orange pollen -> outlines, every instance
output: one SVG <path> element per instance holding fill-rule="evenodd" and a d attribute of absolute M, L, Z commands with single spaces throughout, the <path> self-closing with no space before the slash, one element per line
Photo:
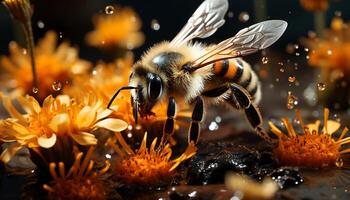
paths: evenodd
<path fill-rule="evenodd" d="M 340 157 L 340 152 L 339 150 L 341 145 L 337 144 L 335 140 L 331 138 L 331 136 L 324 134 L 307 134 L 303 135 L 298 135 L 294 137 L 289 137 L 285 139 L 279 139 L 278 146 L 274 149 L 274 153 L 280 164 L 290 166 L 318 167 L 333 166 Z"/>
<path fill-rule="evenodd" d="M 136 183 L 142 185 L 159 183 L 161 181 L 167 181 L 171 179 L 175 173 L 169 169 L 174 165 L 169 162 L 168 158 L 164 157 L 164 156 L 146 153 L 142 153 L 136 154 L 128 158 L 124 159 L 120 161 L 116 164 L 116 177 L 128 183 Z"/>
<path fill-rule="evenodd" d="M 80 200 L 84 199 L 93 200 L 102 200 L 106 199 L 106 195 L 105 192 L 104 187 L 100 180 L 96 177 L 90 176 L 92 177 L 77 177 L 73 179 L 66 179 L 62 178 L 58 179 L 55 180 L 53 185 L 49 187 L 55 195 L 57 197 L 60 199 L 75 199 Z"/>

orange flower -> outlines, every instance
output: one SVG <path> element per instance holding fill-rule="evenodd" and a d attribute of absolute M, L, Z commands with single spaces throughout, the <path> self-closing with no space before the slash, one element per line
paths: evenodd
<path fill-rule="evenodd" d="M 154 139 L 150 147 L 151 148 L 147 148 L 147 133 L 145 133 L 143 140 L 138 150 L 134 151 L 128 146 L 120 134 L 116 134 L 116 137 L 119 144 L 117 145 L 111 141 L 109 143 L 115 150 L 121 158 L 120 160 L 117 160 L 115 171 L 116 177 L 122 181 L 130 184 L 151 185 L 156 185 L 165 182 L 169 181 L 175 174 L 175 170 L 180 163 L 190 158 L 196 154 L 197 149 L 192 141 L 182 155 L 175 159 L 171 160 L 172 152 L 171 145 L 162 141 L 157 147 L 157 138 Z"/>
<path fill-rule="evenodd" d="M 57 47 L 56 48 L 57 34 L 51 31 L 50 30 L 35 48 L 35 56 L 38 86 L 38 88 L 33 88 L 32 83 L 31 62 L 30 57 L 27 53 L 27 50 L 20 48 L 14 41 L 9 44 L 10 56 L 4 56 L 0 58 L 0 66 L 6 71 L 2 75 L 2 82 L 6 89 L 14 90 L 11 93 L 16 96 L 24 94 L 30 94 L 37 93 L 41 102 L 50 94 L 59 94 L 63 86 L 73 78 L 73 76 L 87 72 L 91 65 L 86 61 L 79 59 L 77 49 L 70 47 L 68 43 L 64 42 Z"/>
<path fill-rule="evenodd" d="M 143 34 L 139 30 L 141 27 L 141 22 L 135 12 L 131 8 L 125 7 L 127 8 L 116 8 L 116 11 L 112 14 L 106 15 L 104 14 L 95 16 L 93 20 L 95 30 L 87 34 L 86 39 L 88 44 L 92 46 L 103 48 L 113 48 L 117 47 L 127 49 L 131 49 L 135 48 L 139 46 L 143 43 L 144 39 Z"/>
<path fill-rule="evenodd" d="M 304 9 L 308 11 L 315 12 L 326 11 L 328 9 L 329 5 L 329 0 L 300 0 L 300 3 Z"/>
<path fill-rule="evenodd" d="M 342 149 L 343 145 L 350 143 L 350 137 L 344 137 L 348 130 L 347 128 L 344 128 L 339 138 L 335 139 L 333 135 L 340 127 L 340 123 L 328 119 L 329 111 L 326 107 L 324 110 L 324 125 L 323 129 L 319 130 L 320 121 L 318 120 L 314 123 L 305 125 L 303 122 L 299 111 L 297 111 L 297 119 L 300 124 L 304 134 L 297 134 L 290 122 L 287 118 L 282 118 L 282 121 L 288 132 L 287 135 L 280 130 L 271 122 L 269 122 L 272 131 L 278 138 L 278 143 L 273 153 L 281 165 L 308 167 L 322 167 L 338 165 L 336 166 L 342 166 L 341 155 L 350 152 L 350 148 Z"/>
<path fill-rule="evenodd" d="M 74 199 L 81 200 L 85 199 L 92 200 L 101 200 L 106 199 L 106 188 L 102 180 L 102 175 L 106 173 L 111 165 L 107 160 L 105 166 L 97 172 L 94 172 L 93 169 L 95 163 L 91 159 L 92 154 L 94 150 L 94 147 L 90 147 L 83 160 L 83 153 L 81 152 L 76 155 L 74 164 L 70 168 L 67 172 L 63 162 L 58 163 L 58 174 L 56 171 L 56 163 L 51 162 L 49 165 L 50 172 L 53 179 L 49 184 L 44 184 L 43 188 L 48 191 L 50 196 L 54 199 Z"/>
<path fill-rule="evenodd" d="M 348 28 L 341 18 L 337 17 L 332 20 L 331 29 L 326 30 L 323 38 L 311 38 L 304 40 L 305 45 L 310 48 L 309 58 L 308 63 L 312 66 L 333 69 L 350 70 L 349 66 L 350 60 L 350 28 Z"/>
<path fill-rule="evenodd" d="M 4 162 L 8 162 L 15 153 L 22 147 L 35 148 L 39 147 L 46 148 L 52 148 L 56 142 L 58 136 L 69 136 L 76 142 L 81 145 L 95 145 L 98 141 L 92 133 L 96 128 L 104 128 L 113 131 L 122 131 L 128 126 L 123 120 L 115 119 L 105 118 L 111 114 L 110 110 L 106 109 L 100 101 L 92 96 L 87 95 L 80 100 L 76 100 L 64 95 L 61 95 L 55 98 L 48 96 L 44 101 L 42 107 L 39 104 L 33 97 L 29 96 L 26 98 L 19 96 L 18 101 L 27 114 L 21 114 L 13 105 L 9 97 L 2 96 L 3 104 L 12 118 L 5 119 L 0 121 L 0 140 L 7 142 L 16 142 L 3 151 L 0 157 Z"/>

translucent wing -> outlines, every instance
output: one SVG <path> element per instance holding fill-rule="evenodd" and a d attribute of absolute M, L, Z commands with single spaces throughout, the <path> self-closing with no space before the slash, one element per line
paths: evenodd
<path fill-rule="evenodd" d="M 270 20 L 255 24 L 247 28 L 240 30 L 235 36 L 225 40 L 211 48 L 203 55 L 190 64 L 192 68 L 195 69 L 208 65 L 218 60 L 227 59 L 236 57 L 243 56 L 253 53 L 259 50 L 264 49 L 270 46 L 279 39 L 287 28 L 287 22 L 280 20 Z"/>
<path fill-rule="evenodd" d="M 228 0 L 205 0 L 198 8 L 190 18 L 186 24 L 171 42 L 171 46 L 179 46 L 185 43 L 194 38 L 205 38 L 211 35 L 220 27 L 225 23 L 224 17 L 228 9 Z"/>

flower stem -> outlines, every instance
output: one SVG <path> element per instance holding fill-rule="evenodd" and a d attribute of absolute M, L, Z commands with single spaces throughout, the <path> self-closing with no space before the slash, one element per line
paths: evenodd
<path fill-rule="evenodd" d="M 23 28 L 25 33 L 27 45 L 27 49 L 28 49 L 31 61 L 32 74 L 33 82 L 33 88 L 38 88 L 36 68 L 35 58 L 34 53 L 34 40 L 31 23 L 29 20 L 27 23 L 23 24 Z"/>

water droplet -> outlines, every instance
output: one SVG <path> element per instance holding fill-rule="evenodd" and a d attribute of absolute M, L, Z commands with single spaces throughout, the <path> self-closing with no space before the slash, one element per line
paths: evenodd
<path fill-rule="evenodd" d="M 109 154 L 105 154 L 106 159 L 111 159 L 112 156 Z"/>
<path fill-rule="evenodd" d="M 300 56 L 300 53 L 296 52 L 298 53 L 295 53 L 296 56 Z"/>
<path fill-rule="evenodd" d="M 306 59 L 309 60 L 310 58 L 309 54 L 308 56 L 307 54 Z"/>
<path fill-rule="evenodd" d="M 335 16 L 337 17 L 341 17 L 342 16 L 342 12 L 338 10 L 339 11 L 335 11 Z"/>
<path fill-rule="evenodd" d="M 59 32 L 59 38 L 63 38 L 63 33 L 61 32 Z"/>
<path fill-rule="evenodd" d="M 285 64 L 282 62 L 278 62 L 278 66 L 279 65 L 283 66 Z"/>
<path fill-rule="evenodd" d="M 295 82 L 296 78 L 296 77 L 292 75 L 288 77 L 288 81 L 292 83 Z"/>
<path fill-rule="evenodd" d="M 234 14 L 232 11 L 229 11 L 227 15 L 229 18 L 233 18 Z"/>
<path fill-rule="evenodd" d="M 295 49 L 299 49 L 299 45 L 297 44 L 295 44 L 294 47 Z"/>
<path fill-rule="evenodd" d="M 341 168 L 342 167 L 344 163 L 342 159 L 343 158 L 339 158 L 335 161 L 337 162 L 335 163 L 337 167 Z"/>
<path fill-rule="evenodd" d="M 304 50 L 305 52 L 309 52 L 309 48 L 304 48 Z"/>
<path fill-rule="evenodd" d="M 38 93 L 39 89 L 37 87 L 33 87 L 32 90 L 32 91 L 34 94 Z"/>
<path fill-rule="evenodd" d="M 214 121 L 212 121 L 209 126 L 210 127 L 208 127 L 210 131 L 214 131 L 219 129 L 219 128 L 218 124 Z"/>
<path fill-rule="evenodd" d="M 318 82 L 317 87 L 319 91 L 324 91 L 326 89 L 326 85 L 323 83 L 319 83 Z"/>
<path fill-rule="evenodd" d="M 292 109 L 298 104 L 297 97 L 291 94 L 293 93 L 290 91 L 288 92 L 287 103 L 287 109 L 291 110 Z"/>
<path fill-rule="evenodd" d="M 92 74 L 94 77 L 97 73 L 97 71 L 95 70 L 94 71 L 93 69 Z"/>
<path fill-rule="evenodd" d="M 239 15 L 239 21 L 243 22 L 247 22 L 250 18 L 249 14 L 247 13 L 249 12 L 241 12 Z"/>
<path fill-rule="evenodd" d="M 115 10 L 113 6 L 109 5 L 105 7 L 105 13 L 109 15 L 113 14 Z"/>
<path fill-rule="evenodd" d="M 62 83 L 59 81 L 54 81 L 52 85 L 52 89 L 55 91 L 60 91 L 62 88 Z"/>
<path fill-rule="evenodd" d="M 132 130 L 133 128 L 133 126 L 132 125 L 128 125 L 127 129 L 128 127 L 128 130 Z"/>
<path fill-rule="evenodd" d="M 221 123 L 222 119 L 220 116 L 217 116 L 216 115 L 215 120 L 217 123 Z"/>
<path fill-rule="evenodd" d="M 332 50 L 328 50 L 327 53 L 328 55 L 332 55 Z"/>
<path fill-rule="evenodd" d="M 278 78 L 276 78 L 275 81 L 278 82 L 281 80 Z"/>
<path fill-rule="evenodd" d="M 283 73 L 283 72 L 286 70 L 282 68 L 281 67 L 279 71 Z"/>
<path fill-rule="evenodd" d="M 128 133 L 127 136 L 128 138 L 132 138 L 133 136 L 133 134 L 132 133 Z"/>
<path fill-rule="evenodd" d="M 160 29 L 160 25 L 158 21 L 155 19 L 154 18 L 151 22 L 151 28 L 156 31 L 158 31 Z"/>
<path fill-rule="evenodd" d="M 24 48 L 22 52 L 24 56 L 25 55 L 27 54 L 27 50 L 25 49 Z"/>
<path fill-rule="evenodd" d="M 268 58 L 267 57 L 263 57 L 262 59 L 262 63 L 265 64 L 269 63 L 268 62 Z"/>
<path fill-rule="evenodd" d="M 43 29 L 45 26 L 44 22 L 40 20 L 37 22 L 37 24 L 38 28 Z"/>

